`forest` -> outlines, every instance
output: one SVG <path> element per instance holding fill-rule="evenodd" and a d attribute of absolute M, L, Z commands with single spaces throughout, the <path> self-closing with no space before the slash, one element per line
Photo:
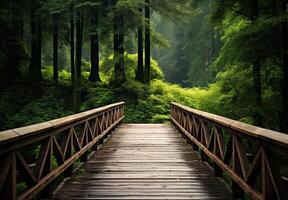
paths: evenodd
<path fill-rule="evenodd" d="M 191 107 L 262 127 L 288 133 L 288 45 L 287 0 L 155 0 L 10 0 L 0 2 L 0 130 L 8 129 L 42 122 L 97 107 L 125 100 L 125 122 L 134 123 L 164 123 L 169 120 L 170 102 L 177 102 Z"/>

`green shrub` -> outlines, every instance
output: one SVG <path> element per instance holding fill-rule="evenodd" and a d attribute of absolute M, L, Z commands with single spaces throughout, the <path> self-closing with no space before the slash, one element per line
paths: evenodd
<path fill-rule="evenodd" d="M 125 53 L 125 59 L 124 57 L 125 65 L 125 69 L 126 75 L 128 79 L 133 80 L 135 79 L 135 74 L 137 67 L 137 54 L 129 54 Z M 100 72 L 101 72 L 107 75 L 106 76 L 105 80 L 109 80 L 107 81 L 109 82 L 114 79 L 114 64 L 113 57 L 112 55 L 100 61 Z M 162 71 L 160 67 L 157 62 L 153 59 L 151 59 L 151 79 L 163 79 L 164 76 Z"/>

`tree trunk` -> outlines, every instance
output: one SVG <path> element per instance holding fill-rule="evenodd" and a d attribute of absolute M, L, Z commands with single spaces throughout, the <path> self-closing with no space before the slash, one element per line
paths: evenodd
<path fill-rule="evenodd" d="M 29 74 L 34 83 L 37 82 L 41 81 L 42 77 L 41 68 L 41 30 L 40 19 L 39 14 L 36 14 L 39 4 L 37 0 L 33 0 L 31 3 L 31 61 L 30 65 Z"/>
<path fill-rule="evenodd" d="M 73 108 L 74 112 L 78 112 L 80 108 L 80 90 L 81 76 L 82 56 L 82 50 L 83 30 L 83 25 L 84 15 L 83 8 L 77 10 L 76 15 L 76 64 L 75 83 L 74 93 L 73 102 Z"/>
<path fill-rule="evenodd" d="M 21 56 L 21 51 L 22 47 L 21 43 L 22 37 L 22 26 L 21 28 L 22 23 L 21 23 L 23 18 L 21 10 L 19 10 L 19 4 L 16 0 L 13 0 L 9 1 L 9 12 L 11 17 L 9 19 L 9 26 L 8 30 L 9 30 L 8 40 L 7 55 L 7 59 L 8 63 L 7 68 L 8 75 L 7 80 L 13 82 L 15 79 L 20 78 L 20 69 L 19 71 Z"/>
<path fill-rule="evenodd" d="M 119 61 L 118 63 L 119 51 L 119 40 L 118 25 L 119 21 L 118 23 L 118 16 L 115 16 L 114 19 L 113 31 L 114 33 L 113 32 L 114 48 L 114 72 L 115 79 L 116 81 L 118 77 Z"/>
<path fill-rule="evenodd" d="M 258 126 L 262 126 L 263 117 L 261 113 L 262 105 L 262 93 L 261 74 L 261 67 L 260 60 L 258 59 L 252 64 L 253 70 L 253 82 L 254 88 L 255 102 L 255 106 L 253 116 L 254 120 L 254 124 Z M 258 0 L 253 0 L 251 1 L 251 5 L 252 21 L 258 20 L 257 19 L 259 15 L 259 4 Z"/>
<path fill-rule="evenodd" d="M 72 2 L 71 6 L 70 27 L 70 54 L 71 70 L 71 82 L 73 90 L 74 92 L 75 88 L 75 78 L 76 74 L 75 65 L 75 48 L 74 39 L 75 33 L 74 28 L 75 30 L 74 21 L 74 3 Z"/>
<path fill-rule="evenodd" d="M 138 28 L 138 64 L 136 74 L 136 80 L 143 82 L 144 80 L 144 74 L 143 57 L 143 28 L 142 13 L 143 9 L 141 8 L 139 8 L 140 20 Z"/>
<path fill-rule="evenodd" d="M 148 83 L 150 82 L 150 74 L 151 68 L 150 51 L 151 46 L 150 41 L 150 6 L 150 2 L 149 0 L 145 0 L 145 17 L 146 21 L 145 28 L 145 82 Z"/>
<path fill-rule="evenodd" d="M 100 76 L 99 73 L 99 11 L 97 7 L 95 10 L 93 8 L 91 19 L 91 23 L 93 27 L 93 32 L 91 35 L 90 41 L 91 43 L 91 69 L 89 79 L 92 82 L 101 82 Z"/>
<path fill-rule="evenodd" d="M 116 15 L 115 13 L 114 24 L 114 62 L 115 80 L 115 84 L 120 84 L 126 81 L 126 77 L 124 63 L 124 32 L 123 28 L 124 24 L 124 18 L 123 14 L 121 14 L 117 13 Z"/>
<path fill-rule="evenodd" d="M 287 19 L 282 22 L 282 53 L 283 65 L 282 69 L 283 71 L 282 90 L 282 107 L 280 115 L 280 128 L 281 132 L 286 133 L 288 133 L 288 24 Z M 282 0 L 282 9 L 283 13 L 287 13 L 288 1 L 286 0 Z"/>
<path fill-rule="evenodd" d="M 253 114 L 254 122 L 254 124 L 258 126 L 262 126 L 262 116 L 261 112 L 262 104 L 262 92 L 261 75 L 261 66 L 259 61 L 255 61 L 253 64 L 253 81 L 255 97 L 255 110 Z"/>
<path fill-rule="evenodd" d="M 120 72 L 121 82 L 125 82 L 126 80 L 125 68 L 124 63 L 124 55 L 125 51 L 124 46 L 124 29 L 123 31 L 124 23 L 124 16 L 122 13 L 119 17 L 119 26 L 120 24 L 119 31 L 119 51 L 120 55 L 119 59 L 120 67 Z"/>
<path fill-rule="evenodd" d="M 58 67 L 58 16 L 57 14 L 53 14 L 53 77 L 54 81 L 58 82 L 59 77 L 58 72 L 59 68 Z"/>
<path fill-rule="evenodd" d="M 76 84 L 81 78 L 81 67 L 82 51 L 82 47 L 83 29 L 83 10 L 81 9 L 82 10 L 78 10 L 76 14 Z"/>

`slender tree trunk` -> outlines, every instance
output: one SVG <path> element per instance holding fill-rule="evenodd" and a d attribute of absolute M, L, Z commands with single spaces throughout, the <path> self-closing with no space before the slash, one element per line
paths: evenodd
<path fill-rule="evenodd" d="M 71 6 L 70 27 L 70 54 L 71 70 L 71 82 L 73 90 L 74 92 L 75 88 L 75 78 L 76 74 L 75 65 L 75 49 L 74 38 L 75 34 L 74 15 L 74 3 L 72 3 Z"/>
<path fill-rule="evenodd" d="M 21 34 L 20 32 L 22 42 L 24 39 L 24 23 L 25 25 L 24 18 L 24 10 L 22 10 L 20 14 L 21 16 L 20 24 L 20 28 Z"/>
<path fill-rule="evenodd" d="M 144 73 L 143 56 L 143 26 L 142 15 L 143 9 L 141 8 L 143 7 L 139 8 L 140 19 L 138 29 L 138 64 L 136 74 L 136 80 L 143 82 L 144 80 Z"/>
<path fill-rule="evenodd" d="M 81 76 L 81 68 L 82 50 L 82 42 L 83 26 L 82 22 L 83 16 L 83 10 L 81 9 L 82 10 L 78 10 L 76 14 L 76 82 L 78 82 L 80 80 Z"/>
<path fill-rule="evenodd" d="M 119 63 L 118 59 L 119 55 L 119 38 L 118 25 L 119 27 L 118 22 L 119 24 L 118 20 L 118 16 L 116 15 L 114 18 L 113 33 L 114 31 L 113 35 L 114 45 L 114 69 L 115 80 L 117 80 L 118 76 Z"/>
<path fill-rule="evenodd" d="M 283 64 L 282 71 L 283 69 L 282 97 L 282 107 L 280 115 L 280 128 L 281 132 L 286 133 L 288 133 L 288 22 L 286 18 L 282 23 L 282 54 Z M 282 0 L 282 9 L 283 13 L 287 13 L 288 1 L 286 0 Z"/>
<path fill-rule="evenodd" d="M 59 69 L 58 64 L 58 16 L 57 14 L 53 14 L 53 75 L 54 81 L 58 82 L 59 77 L 58 72 Z"/>
<path fill-rule="evenodd" d="M 259 61 L 255 61 L 253 64 L 253 81 L 255 96 L 255 105 L 256 107 L 253 116 L 255 125 L 260 126 L 262 126 L 262 116 L 261 112 L 262 104 L 262 91 L 261 74 L 261 66 Z"/>
<path fill-rule="evenodd" d="M 31 26 L 30 24 L 31 30 L 31 55 L 30 72 L 30 76 L 33 76 L 33 74 L 35 70 L 37 63 L 37 58 L 36 54 L 37 50 L 37 30 L 36 13 L 36 4 L 35 6 L 36 0 L 33 0 L 31 3 L 31 15 L 30 13 L 31 20 L 30 18 Z"/>
<path fill-rule="evenodd" d="M 37 14 L 37 30 L 38 28 L 37 35 L 37 48 L 38 46 L 37 51 L 37 74 L 39 74 L 40 79 L 42 79 L 42 75 L 41 71 L 42 65 L 41 66 L 42 56 L 42 27 L 41 23 L 40 16 L 41 15 Z"/>
<path fill-rule="evenodd" d="M 261 74 L 261 67 L 260 60 L 256 60 L 252 65 L 253 69 L 253 83 L 254 87 L 255 103 L 255 109 L 253 115 L 254 120 L 254 124 L 258 126 L 262 126 L 263 121 L 263 117 L 261 113 L 262 105 L 262 93 Z M 257 19 L 259 15 L 259 4 L 258 0 L 252 0 L 251 3 L 252 19 L 253 21 L 257 20 Z"/>
<path fill-rule="evenodd" d="M 7 67 L 8 75 L 7 80 L 9 81 L 13 81 L 18 78 L 20 77 L 20 71 L 19 69 L 21 57 L 21 51 L 22 47 L 21 43 L 22 37 L 22 26 L 21 28 L 22 22 L 22 13 L 20 9 L 19 11 L 19 4 L 20 3 L 15 0 L 11 0 L 10 2 L 9 0 L 9 10 L 10 16 L 9 21 L 9 25 L 8 32 L 9 30 L 8 39 L 7 57 L 8 63 Z"/>
<path fill-rule="evenodd" d="M 146 21 L 145 26 L 145 82 L 148 83 L 150 82 L 150 78 L 151 64 L 150 55 L 151 51 L 150 36 L 150 2 L 149 0 L 145 0 L 145 17 Z"/>
<path fill-rule="evenodd" d="M 84 22 L 83 24 L 84 16 L 84 12 L 82 7 L 80 11 L 79 9 L 76 14 L 76 65 L 75 82 L 75 86 L 73 102 L 73 108 L 74 112 L 78 112 L 80 108 L 80 91 L 81 75 L 82 57 L 82 48 L 83 32 Z"/>
<path fill-rule="evenodd" d="M 74 4 L 74 0 L 71 5 L 71 9 L 70 24 L 70 50 L 71 68 L 71 79 L 73 98 L 73 111 L 76 112 L 78 111 L 78 102 L 77 93 L 76 76 L 75 57 L 75 19 Z"/>
<path fill-rule="evenodd" d="M 91 18 L 91 22 L 92 26 L 96 26 L 93 28 L 93 32 L 90 39 L 91 47 L 91 69 L 89 79 L 92 82 L 101 82 L 100 76 L 99 73 L 99 10 L 98 6 L 94 12 L 94 9 L 93 9 Z"/>
<path fill-rule="evenodd" d="M 39 4 L 37 0 L 33 0 L 31 3 L 31 51 L 31 60 L 29 72 L 30 76 L 34 83 L 37 82 L 41 81 L 42 77 L 41 68 L 41 27 L 39 14 L 36 14 Z"/>
<path fill-rule="evenodd" d="M 125 82 L 126 80 L 125 68 L 124 63 L 124 55 L 125 51 L 124 46 L 124 29 L 123 31 L 124 23 L 124 16 L 125 15 L 121 14 L 119 20 L 120 29 L 119 32 L 119 50 L 120 56 L 119 61 L 120 65 L 120 69 L 121 83 L 122 81 Z"/>
<path fill-rule="evenodd" d="M 123 14 L 117 14 L 119 13 L 115 14 L 114 23 L 114 62 L 115 80 L 115 84 L 120 84 L 126 81 L 126 77 L 124 63 L 124 32 L 123 28 L 124 24 L 124 18 Z"/>

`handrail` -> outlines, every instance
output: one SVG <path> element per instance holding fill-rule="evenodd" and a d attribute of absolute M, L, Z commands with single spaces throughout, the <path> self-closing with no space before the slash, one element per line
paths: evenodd
<path fill-rule="evenodd" d="M 44 189 L 46 194 L 52 193 L 49 189 L 49 183 L 62 174 L 66 176 L 71 176 L 73 169 L 73 163 L 80 158 L 84 162 L 87 158 L 87 153 L 93 149 L 97 149 L 98 144 L 103 142 L 104 140 L 111 132 L 124 118 L 124 102 L 120 102 L 73 115 L 29 126 L 9 130 L 0 132 L 0 199 L 13 200 L 30 199 Z M 16 189 L 18 183 L 25 183 L 26 187 L 19 193 Z M 37 152 L 32 156 L 27 154 L 27 152 Z"/>
<path fill-rule="evenodd" d="M 277 166 L 288 154 L 288 135 L 247 124 L 220 116 L 190 108 L 177 103 L 171 102 L 171 120 L 174 125 L 187 139 L 187 141 L 193 145 L 194 150 L 199 150 L 200 158 L 205 161 L 209 159 L 214 163 L 214 171 L 216 176 L 222 176 L 224 171 L 232 180 L 232 190 L 234 198 L 243 198 L 245 192 L 249 194 L 254 199 L 287 199 L 286 192 L 288 189 L 287 183 L 281 175 L 280 171 L 280 167 L 287 167 L 287 160 L 285 164 L 281 163 L 281 166 Z"/>

